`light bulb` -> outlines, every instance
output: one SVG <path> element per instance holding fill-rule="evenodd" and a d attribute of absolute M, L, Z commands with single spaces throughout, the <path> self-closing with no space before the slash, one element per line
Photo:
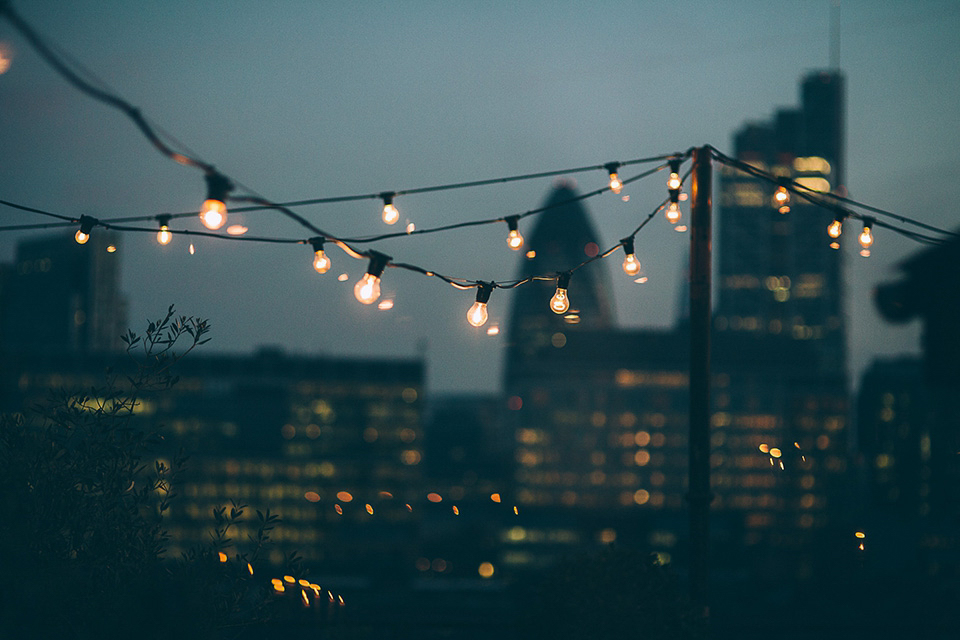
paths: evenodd
<path fill-rule="evenodd" d="M 634 276 L 638 274 L 641 268 L 641 266 L 635 255 L 634 242 L 633 236 L 622 239 L 621 244 L 624 250 L 625 256 L 622 267 L 625 273 L 629 276 Z"/>
<path fill-rule="evenodd" d="M 672 224 L 677 224 L 681 218 L 682 213 L 677 202 L 671 202 L 665 212 L 666 219 Z"/>
<path fill-rule="evenodd" d="M 382 215 L 383 222 L 389 225 L 395 224 L 399 219 L 399 212 L 391 202 L 384 205 Z"/>
<path fill-rule="evenodd" d="M 162 245 L 166 245 L 170 243 L 172 239 L 172 234 L 169 230 L 168 226 L 164 224 L 161 226 L 160 230 L 157 235 L 157 239 L 158 243 Z"/>
<path fill-rule="evenodd" d="M 487 322 L 488 318 L 487 304 L 482 302 L 477 301 L 471 306 L 466 315 L 469 323 L 470 324 L 475 327 L 479 327 L 483 325 Z"/>
<path fill-rule="evenodd" d="M 641 266 L 635 255 L 632 253 L 625 256 L 622 267 L 626 275 L 630 276 L 634 276 L 638 274 L 641 268 Z"/>
<path fill-rule="evenodd" d="M 205 175 L 207 186 L 207 198 L 200 209 L 200 217 L 204 226 L 211 230 L 218 230 L 225 224 L 227 217 L 227 210 L 225 202 L 229 193 L 233 188 L 232 183 L 223 175 L 212 170 Z"/>
<path fill-rule="evenodd" d="M 558 274 L 556 291 L 550 302 L 550 307 L 553 312 L 557 314 L 563 314 L 571 307 L 567 290 L 570 278 L 570 272 Z"/>
<path fill-rule="evenodd" d="M 361 303 L 369 305 L 376 301 L 380 295 L 380 278 L 370 273 L 366 273 L 362 278 L 355 286 L 354 291 L 356 299 Z"/>
<path fill-rule="evenodd" d="M 321 274 L 326 273 L 330 268 L 332 264 L 330 259 L 325 254 L 322 248 L 315 252 L 315 258 L 313 264 L 314 269 Z"/>
<path fill-rule="evenodd" d="M 364 304 L 371 304 L 379 298 L 380 294 L 380 277 L 391 257 L 379 252 L 370 250 L 369 255 L 370 260 L 367 271 L 361 279 L 355 286 L 354 293 L 357 300 Z"/>
<path fill-rule="evenodd" d="M 565 313 L 569 309 L 570 305 L 566 290 L 558 288 L 551 299 L 550 304 L 551 309 L 554 313 L 561 314 Z"/>
<path fill-rule="evenodd" d="M 681 185 L 681 181 L 679 175 L 676 171 L 672 171 L 669 177 L 667 182 L 667 186 L 669 190 L 676 190 L 680 189 Z"/>
<path fill-rule="evenodd" d="M 873 239 L 870 222 L 866 221 L 865 220 L 863 229 L 859 237 L 859 242 L 863 249 L 868 249 L 873 243 Z"/>
<path fill-rule="evenodd" d="M 81 215 L 79 222 L 80 224 L 79 230 L 75 234 L 75 239 L 78 244 L 84 244 L 89 240 L 92 229 L 98 222 L 95 218 L 85 215 Z"/>
<path fill-rule="evenodd" d="M 838 217 L 828 226 L 827 231 L 829 237 L 834 239 L 839 238 L 842 232 L 842 222 Z"/>
<path fill-rule="evenodd" d="M 773 198 L 775 206 L 781 207 L 788 204 L 790 199 L 790 195 L 788 190 L 784 186 L 780 186 L 774 194 Z M 782 214 L 786 212 L 781 211 Z"/>
<path fill-rule="evenodd" d="M 211 230 L 218 230 L 226 223 L 226 207 L 223 201 L 212 199 L 208 199 L 203 204 L 200 214 L 201 221 L 205 227 Z"/>
<path fill-rule="evenodd" d="M 524 240 L 518 229 L 518 224 L 519 216 L 514 215 L 505 219 L 508 225 L 509 231 L 506 241 L 509 247 L 513 250 L 518 250 L 523 247 Z"/>
<path fill-rule="evenodd" d="M 481 281 L 478 285 L 478 289 L 475 303 L 471 306 L 466 315 L 469 324 L 475 327 L 479 327 L 486 323 L 488 319 L 487 302 L 496 283 L 491 282 L 487 283 Z"/>
<path fill-rule="evenodd" d="M 610 189 L 613 193 L 618 194 L 621 192 L 623 184 L 619 177 L 617 172 L 611 172 L 609 185 Z"/>

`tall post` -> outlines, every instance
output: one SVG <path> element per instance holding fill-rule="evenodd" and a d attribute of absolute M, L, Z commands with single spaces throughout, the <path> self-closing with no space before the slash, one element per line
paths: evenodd
<path fill-rule="evenodd" d="M 711 502 L 710 483 L 710 342 L 711 320 L 712 226 L 712 160 L 709 146 L 694 149 L 691 192 L 692 200 L 690 230 L 691 234 L 689 299 L 690 305 L 690 342 L 689 481 L 690 593 L 692 603 L 706 619 L 709 615 L 708 592 L 709 511 Z"/>

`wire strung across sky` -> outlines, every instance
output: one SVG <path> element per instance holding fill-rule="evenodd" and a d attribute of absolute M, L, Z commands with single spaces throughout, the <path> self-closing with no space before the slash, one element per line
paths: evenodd
<path fill-rule="evenodd" d="M 654 216 L 675 198 L 680 189 L 671 190 L 671 197 L 659 205 L 629 234 L 608 250 L 597 254 L 565 271 L 497 282 L 447 276 L 416 265 L 397 261 L 373 249 L 363 250 L 351 246 L 408 236 L 446 232 L 464 228 L 507 222 L 513 234 L 520 219 L 597 196 L 608 191 L 618 192 L 622 186 L 642 179 L 669 167 L 674 174 L 693 151 L 586 166 L 416 188 L 331 197 L 323 197 L 276 203 L 217 171 L 214 166 L 191 152 L 177 152 L 171 144 L 187 150 L 185 145 L 144 116 L 139 109 L 109 90 L 105 83 L 56 46 L 47 42 L 13 10 L 9 2 L 0 0 L 0 12 L 46 61 L 66 80 L 80 91 L 126 115 L 160 153 L 180 164 L 200 169 L 207 177 L 208 185 L 219 184 L 226 200 L 250 204 L 232 210 L 239 213 L 273 209 L 292 219 L 315 235 L 305 239 L 228 235 L 205 231 L 170 229 L 165 225 L 169 220 L 195 216 L 198 212 L 189 212 L 108 219 L 96 219 L 88 216 L 72 217 L 2 200 L 0 204 L 27 212 L 54 218 L 57 222 L 0 227 L 0 232 L 63 227 L 79 224 L 88 233 L 93 226 L 125 232 L 154 232 L 158 229 L 130 226 L 126 223 L 156 220 L 169 234 L 275 244 L 312 244 L 320 255 L 325 242 L 335 244 L 353 258 L 370 260 L 369 274 L 375 271 L 377 280 L 385 267 L 399 268 L 438 278 L 460 289 L 475 288 L 486 289 L 487 295 L 494 288 L 514 288 L 533 281 L 550 280 L 566 283 L 572 273 L 597 260 L 606 258 L 621 248 L 632 257 L 634 238 Z M 361 237 L 338 236 L 325 231 L 303 216 L 293 211 L 294 207 L 378 199 L 391 206 L 394 197 L 482 186 L 601 170 L 610 171 L 611 185 L 562 201 L 513 215 L 454 223 L 431 228 L 415 229 Z M 711 158 L 754 177 L 777 185 L 813 205 L 834 212 L 838 222 L 848 217 L 891 230 L 919 242 L 938 244 L 958 234 L 832 193 L 821 192 L 801 183 L 780 177 L 753 165 L 730 157 L 708 145 Z M 653 162 L 661 163 L 653 168 L 614 184 L 618 168 Z M 941 235 L 933 236 L 905 229 L 876 219 L 853 209 L 860 209 Z M 235 184 L 250 195 L 229 195 Z"/>

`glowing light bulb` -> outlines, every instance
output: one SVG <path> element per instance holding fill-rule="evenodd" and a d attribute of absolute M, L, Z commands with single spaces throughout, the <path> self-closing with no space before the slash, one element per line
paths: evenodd
<path fill-rule="evenodd" d="M 167 215 L 156 216 L 160 227 L 160 230 L 157 235 L 157 240 L 159 244 L 166 245 L 171 242 L 173 235 L 169 230 L 168 224 L 170 220 L 171 216 Z"/>
<path fill-rule="evenodd" d="M 203 204 L 200 214 L 201 221 L 206 228 L 212 230 L 218 230 L 226 223 L 226 207 L 223 201 L 215 199 L 208 199 Z"/>
<path fill-rule="evenodd" d="M 314 269 L 321 274 L 326 273 L 332 266 L 331 260 L 326 256 L 324 251 L 322 249 L 315 251 L 315 258 L 313 264 Z"/>
<path fill-rule="evenodd" d="M 75 241 L 79 244 L 84 244 L 89 240 L 92 229 L 97 223 L 96 219 L 82 214 L 79 221 L 80 225 L 79 229 L 75 234 Z"/>
<path fill-rule="evenodd" d="M 371 304 L 379 298 L 380 294 L 380 278 L 371 274 L 367 273 L 363 277 L 355 286 L 354 291 L 356 299 L 364 304 Z"/>
<path fill-rule="evenodd" d="M 610 179 L 609 186 L 611 191 L 616 194 L 620 193 L 623 185 L 621 180 L 620 180 L 617 172 L 611 172 L 610 175 Z"/>
<path fill-rule="evenodd" d="M 828 236 L 834 239 L 839 238 L 842 232 L 842 222 L 840 218 L 836 218 L 833 222 L 831 222 L 827 229 Z"/>
<path fill-rule="evenodd" d="M 874 241 L 871 228 L 872 221 L 864 218 L 864 226 L 859 238 L 859 244 L 867 251 Z"/>
<path fill-rule="evenodd" d="M 790 194 L 786 187 L 781 185 L 778 188 L 774 194 L 773 199 L 775 206 L 782 207 L 788 204 L 790 200 Z M 786 212 L 781 211 L 782 214 Z"/>
<path fill-rule="evenodd" d="M 671 202 L 665 212 L 665 217 L 671 224 L 676 225 L 679 221 L 681 219 L 682 213 L 677 202 Z"/>
<path fill-rule="evenodd" d="M 634 245 L 634 241 L 633 237 L 630 237 L 620 240 L 625 252 L 625 257 L 622 266 L 625 273 L 629 276 L 635 276 L 640 272 L 641 266 L 635 255 Z"/>
<path fill-rule="evenodd" d="M 392 202 L 394 193 L 390 192 L 385 192 L 380 195 L 384 202 L 382 213 L 383 222 L 389 225 L 395 224 L 399 219 L 399 212 Z"/>
<path fill-rule="evenodd" d="M 569 297 L 567 291 L 570 278 L 570 272 L 559 274 L 558 278 L 556 291 L 550 302 L 550 307 L 553 312 L 557 314 L 562 314 L 569 310 L 570 306 Z"/>
<path fill-rule="evenodd" d="M 376 301 L 380 295 L 380 277 L 390 259 L 387 255 L 374 251 L 370 251 L 370 261 L 367 271 L 361 279 L 355 286 L 354 291 L 355 296 L 359 302 L 369 305 Z"/>
<path fill-rule="evenodd" d="M 227 213 L 225 202 L 229 193 L 233 188 L 232 183 L 224 176 L 214 171 L 210 171 L 205 177 L 207 184 L 207 198 L 201 208 L 199 215 L 204 226 L 211 230 L 218 230 L 226 223 Z"/>
<path fill-rule="evenodd" d="M 326 239 L 322 237 L 316 237 L 308 239 L 314 250 L 315 256 L 313 266 L 316 271 L 321 274 L 325 273 L 332 267 L 332 262 L 329 257 L 326 256 L 323 247 Z"/>
<path fill-rule="evenodd" d="M 518 224 L 519 216 L 511 216 L 505 219 L 508 225 L 509 231 L 506 241 L 509 247 L 514 250 L 518 250 L 523 247 L 524 240 L 518 229 Z"/>
<path fill-rule="evenodd" d="M 467 313 L 467 319 L 470 325 L 476 327 L 480 327 L 486 323 L 488 319 L 487 303 L 475 302 L 470 308 Z"/>
<path fill-rule="evenodd" d="M 475 327 L 480 327 L 486 323 L 488 318 L 487 304 L 494 285 L 493 283 L 481 283 L 479 284 L 475 303 L 471 306 L 466 315 L 469 324 Z"/>
<path fill-rule="evenodd" d="M 672 158 L 669 160 L 670 174 L 666 184 L 669 191 L 679 191 L 682 184 L 679 175 L 679 171 L 681 160 L 680 158 Z"/>
<path fill-rule="evenodd" d="M 623 184 L 618 175 L 618 171 L 621 163 L 615 162 L 611 162 L 604 165 L 604 169 L 609 173 L 609 187 L 612 192 L 616 194 L 620 194 Z"/>

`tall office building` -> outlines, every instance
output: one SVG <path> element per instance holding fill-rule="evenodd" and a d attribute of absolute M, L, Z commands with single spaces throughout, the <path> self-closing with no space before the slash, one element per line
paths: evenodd
<path fill-rule="evenodd" d="M 58 353 L 68 352 L 81 353 L 118 350 L 123 347 L 120 337 L 127 329 L 127 303 L 120 290 L 119 233 L 98 229 L 84 245 L 77 244 L 71 233 L 26 240 L 17 246 L 14 264 L 5 268 L 6 276 L 0 288 L 0 347 L 6 350 Z"/>

